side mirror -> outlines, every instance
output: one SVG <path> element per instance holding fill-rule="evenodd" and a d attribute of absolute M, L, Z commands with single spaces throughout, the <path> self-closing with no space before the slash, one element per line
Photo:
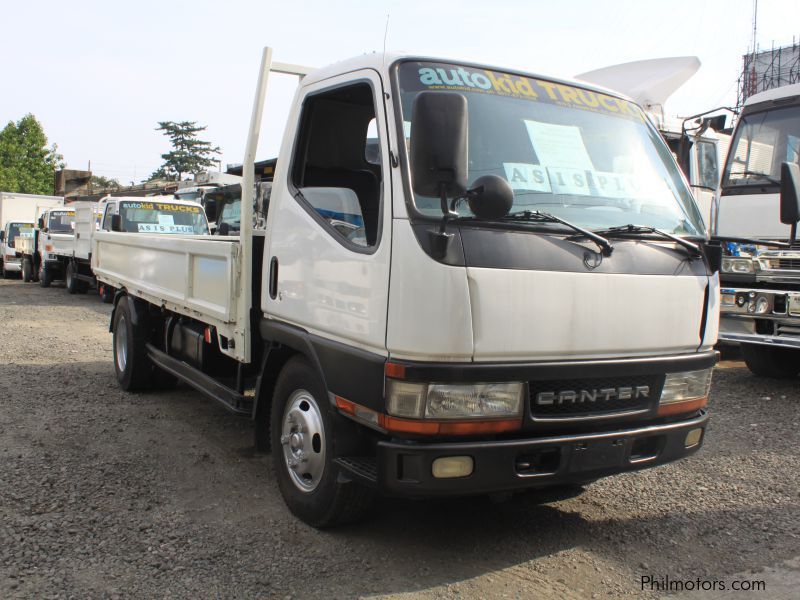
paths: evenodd
<path fill-rule="evenodd" d="M 791 234 L 789 242 L 791 245 L 795 241 L 797 224 L 800 219 L 800 167 L 797 163 L 784 162 L 781 167 L 780 217 L 781 222 L 785 224 L 791 225 Z"/>
<path fill-rule="evenodd" d="M 5 232 L 4 230 L 0 230 L 0 242 L 3 242 L 5 239 Z"/>
<path fill-rule="evenodd" d="M 502 177 L 495 175 L 486 175 L 476 179 L 468 193 L 468 204 L 470 209 L 477 218 L 490 220 L 499 219 L 508 214 L 513 204 L 514 196 L 513 190 L 508 182 Z"/>
<path fill-rule="evenodd" d="M 206 216 L 208 221 L 212 222 L 217 220 L 217 204 L 216 200 L 212 199 L 204 199 L 204 208 Z"/>
<path fill-rule="evenodd" d="M 122 232 L 122 228 L 121 217 L 119 214 L 111 215 L 111 231 Z"/>
<path fill-rule="evenodd" d="M 427 91 L 418 94 L 414 100 L 412 110 L 412 128 L 410 144 L 410 155 L 413 189 L 415 193 L 425 196 L 441 198 L 443 211 L 447 214 L 446 199 L 461 197 L 466 193 L 468 164 L 468 106 L 465 96 L 451 92 Z"/>
<path fill-rule="evenodd" d="M 703 128 L 706 129 L 710 128 L 714 131 L 719 132 L 725 129 L 727 119 L 727 115 L 723 114 L 711 117 L 707 117 L 703 118 Z"/>
<path fill-rule="evenodd" d="M 39 217 L 38 220 L 37 225 L 40 230 L 44 229 L 45 227 L 44 223 L 44 219 L 43 217 Z"/>

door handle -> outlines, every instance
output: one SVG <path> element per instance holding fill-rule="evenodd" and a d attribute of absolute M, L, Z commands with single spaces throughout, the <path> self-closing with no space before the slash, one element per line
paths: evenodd
<path fill-rule="evenodd" d="M 275 256 L 273 256 L 270 261 L 269 280 L 269 294 L 270 298 L 274 300 L 277 296 L 278 280 L 278 258 Z"/>

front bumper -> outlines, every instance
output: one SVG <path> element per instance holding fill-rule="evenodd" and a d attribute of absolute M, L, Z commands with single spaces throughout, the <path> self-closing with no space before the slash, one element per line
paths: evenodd
<path fill-rule="evenodd" d="M 689 456 L 701 447 L 709 418 L 707 411 L 701 411 L 694 416 L 678 422 L 598 433 L 588 433 L 526 439 L 502 440 L 474 442 L 432 443 L 404 441 L 382 441 L 378 443 L 377 463 L 369 474 L 378 489 L 388 494 L 411 497 L 467 495 L 511 491 L 564 484 L 588 482 L 609 475 L 660 465 Z M 432 464 L 438 457 L 469 456 L 474 460 L 473 472 L 465 477 L 443 479 L 432 476 Z M 365 478 L 363 465 L 351 465 L 345 460 L 338 463 L 357 477 Z M 698 442 L 686 448 L 687 434 L 698 429 L 703 430 Z"/>
<path fill-rule="evenodd" d="M 800 292 L 782 290 L 736 287 L 721 289 L 721 305 L 719 337 L 720 342 L 735 343 L 749 343 L 800 349 Z"/>
<path fill-rule="evenodd" d="M 3 267 L 6 271 L 11 272 L 21 272 L 22 268 L 22 263 L 21 258 L 11 257 L 5 257 Z"/>

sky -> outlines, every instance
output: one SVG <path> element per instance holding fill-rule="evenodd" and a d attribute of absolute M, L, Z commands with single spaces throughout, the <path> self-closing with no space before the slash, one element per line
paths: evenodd
<path fill-rule="evenodd" d="M 169 150 L 168 140 L 155 129 L 159 120 L 191 120 L 208 127 L 202 137 L 222 148 L 221 164 L 242 163 L 262 47 L 272 46 L 274 60 L 316 67 L 368 52 L 386 50 L 472 61 L 558 77 L 570 77 L 589 70 L 628 61 L 675 56 L 698 56 L 702 64 L 699 72 L 667 101 L 667 115 L 691 115 L 722 105 L 735 105 L 741 57 L 751 47 L 753 0 L 569 0 L 420 1 L 412 0 L 267 1 L 139 0 L 133 2 L 0 0 L 3 25 L 0 46 L 0 125 L 33 112 L 71 169 L 87 169 L 125 184 L 142 181 L 162 163 L 160 155 Z M 758 4 L 757 43 L 762 49 L 800 41 L 800 0 L 761 0 Z M 258 155 L 260 160 L 276 156 L 297 79 L 279 75 L 270 78 Z"/>

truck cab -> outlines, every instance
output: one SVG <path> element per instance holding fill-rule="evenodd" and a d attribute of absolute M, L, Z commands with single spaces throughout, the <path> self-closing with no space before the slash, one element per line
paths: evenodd
<path fill-rule="evenodd" d="M 534 488 L 583 485 L 608 475 L 662 464 L 694 454 L 703 444 L 718 322 L 718 250 L 707 243 L 702 217 L 668 147 L 639 106 L 620 95 L 585 84 L 488 66 L 403 55 L 366 55 L 316 70 L 273 62 L 267 48 L 258 84 L 241 188 L 239 237 L 96 234 L 93 264 L 99 280 L 118 289 L 112 321 L 116 377 L 124 390 L 154 386 L 156 373 L 177 378 L 256 423 L 256 446 L 272 453 L 278 485 L 289 508 L 304 521 L 322 528 L 356 518 L 374 493 L 413 497 L 502 493 Z M 301 76 L 274 172 L 264 230 L 253 228 L 253 170 L 266 83 L 270 71 Z M 126 260 L 116 256 L 124 240 Z"/>
<path fill-rule="evenodd" d="M 793 84 L 762 92 L 751 97 L 746 101 L 735 130 L 724 173 L 715 222 L 715 232 L 725 243 L 725 256 L 722 264 L 720 342 L 740 345 L 748 367 L 758 375 L 774 377 L 795 377 L 800 370 L 800 250 L 794 237 L 794 223 L 784 218 L 782 207 L 782 194 L 791 193 L 795 178 L 792 173 L 800 162 L 800 84 Z M 783 242 L 783 246 L 770 242 Z"/>
<path fill-rule="evenodd" d="M 209 234 L 208 221 L 199 201 L 178 200 L 171 196 L 147 196 L 145 197 L 108 197 L 102 200 L 99 209 L 102 215 L 99 226 L 100 230 L 127 233 L 146 233 L 204 235 Z"/>
<path fill-rule="evenodd" d="M 8 278 L 12 273 L 21 275 L 22 271 L 22 256 L 16 247 L 16 243 L 19 237 L 33 236 L 35 224 L 31 222 L 9 221 L 0 232 L 0 263 L 3 277 Z"/>

